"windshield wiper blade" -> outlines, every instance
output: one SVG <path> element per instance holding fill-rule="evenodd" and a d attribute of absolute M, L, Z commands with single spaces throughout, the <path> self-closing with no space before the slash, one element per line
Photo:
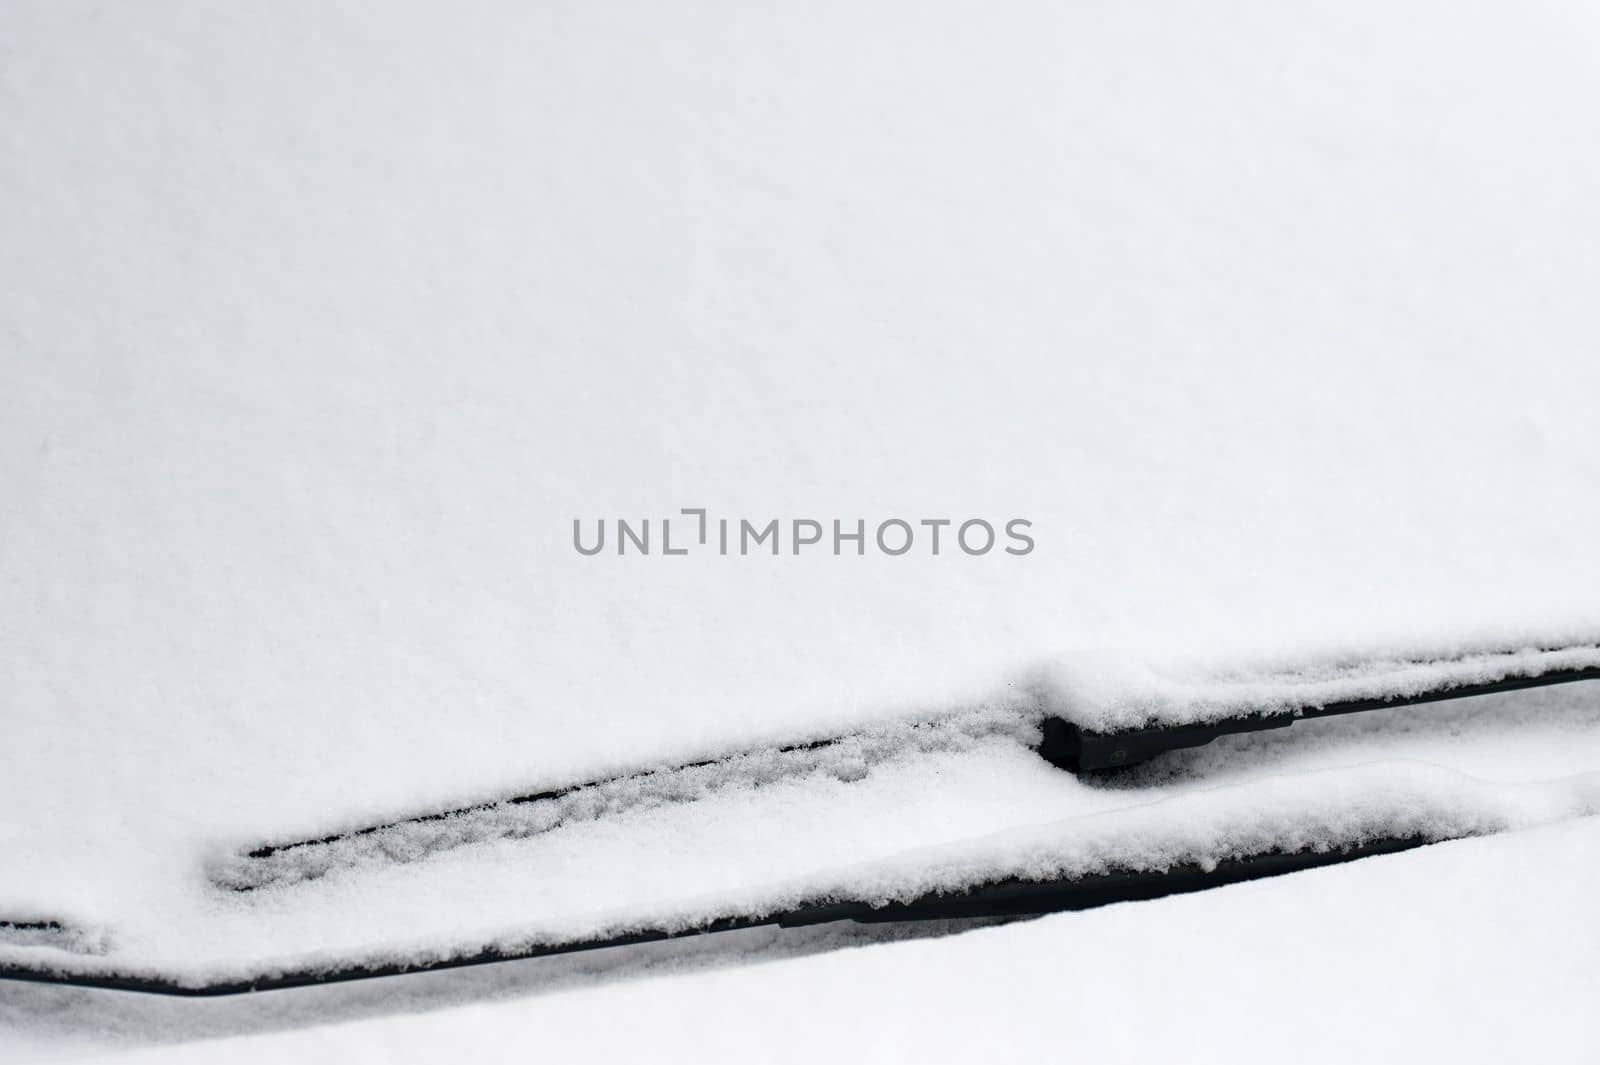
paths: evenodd
<path fill-rule="evenodd" d="M 1220 861 L 1206 868 L 1192 863 L 1158 870 L 1117 870 L 1071 879 L 1043 880 L 1003 879 L 959 892 L 935 892 L 914 899 L 877 906 L 862 901 L 824 901 L 762 916 L 730 916 L 682 929 L 643 929 L 607 937 L 511 947 L 488 946 L 413 962 L 353 962 L 315 968 L 277 968 L 251 976 L 206 982 L 189 982 L 167 973 L 111 969 L 75 969 L 0 963 L 0 979 L 193 998 L 223 997 L 266 991 L 318 986 L 639 945 L 764 927 L 799 928 L 845 920 L 869 924 L 1030 916 L 1090 909 L 1118 902 L 1150 900 L 1414 849 L 1438 841 L 1416 836 L 1369 841 L 1327 850 L 1272 851 Z"/>
<path fill-rule="evenodd" d="M 1589 680 L 1600 680 L 1600 666 L 1508 675 L 1491 681 L 1445 684 L 1430 690 L 1409 694 L 1337 701 L 1319 705 L 1307 705 L 1275 713 L 1256 712 L 1199 723 L 1160 725 L 1105 733 L 1083 728 L 1056 715 L 1042 723 L 1043 738 L 1038 752 L 1052 764 L 1076 773 L 1112 770 L 1139 764 L 1168 751 L 1203 746 L 1222 736 L 1290 727 L 1297 721 L 1403 707 Z"/>

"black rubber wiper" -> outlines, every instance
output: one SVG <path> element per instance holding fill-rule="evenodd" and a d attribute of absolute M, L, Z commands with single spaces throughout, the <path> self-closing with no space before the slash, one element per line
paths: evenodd
<path fill-rule="evenodd" d="M 1136 765 L 1170 750 L 1202 746 L 1222 736 L 1288 727 L 1301 720 L 1360 713 L 1582 681 L 1600 679 L 1600 666 L 1525 674 L 1512 674 L 1493 681 L 1452 684 L 1418 693 L 1382 698 L 1366 698 L 1303 706 L 1286 712 L 1247 714 L 1206 723 L 1160 726 L 1116 732 L 1094 732 L 1057 717 L 1047 718 L 1042 725 L 1043 737 L 1038 753 L 1053 764 L 1078 774 Z"/>
<path fill-rule="evenodd" d="M 1096 732 L 1058 716 L 1040 716 L 1038 753 L 1052 764 L 1075 773 L 1094 773 L 1137 765 L 1168 751 L 1201 746 L 1222 736 L 1288 727 L 1300 720 L 1350 714 L 1600 678 L 1600 666 L 1535 672 L 1536 664 L 1522 664 L 1523 673 L 1513 671 L 1493 681 L 1456 683 L 1445 680 L 1436 688 L 1412 694 L 1304 705 L 1269 713 L 1256 711 L 1201 724 L 1160 725 L 1116 732 Z M 241 854 L 214 879 L 218 887 L 245 893 L 279 881 L 285 860 L 313 852 L 336 849 L 363 839 L 417 826 L 448 823 L 499 811 L 511 812 L 617 786 L 699 769 L 732 764 L 757 752 L 746 752 L 616 776 L 431 812 L 313 838 L 262 843 Z M 836 736 L 772 748 L 771 755 L 797 759 L 850 742 L 852 736 Z M 1595 649 L 1588 647 L 1543 648 L 1549 654 Z M 932 720 L 909 729 L 938 730 L 943 724 Z M 291 871 L 290 879 L 306 878 L 301 872 Z"/>
<path fill-rule="evenodd" d="M 804 927 L 844 920 L 867 923 L 1029 916 L 1089 909 L 1117 902 L 1149 900 L 1418 848 L 1432 841 L 1417 837 L 1371 841 L 1339 849 L 1264 853 L 1220 862 L 1210 868 L 1187 864 L 1163 870 L 1124 870 L 1067 880 L 1001 880 L 957 893 L 939 893 L 876 907 L 864 902 L 822 902 L 759 917 L 730 916 L 686 929 L 636 931 L 611 937 L 507 948 L 487 947 L 413 963 L 357 962 L 333 967 L 273 970 L 255 976 L 194 984 L 161 973 L 108 970 L 75 972 L 67 969 L 0 964 L 0 979 L 195 998 L 218 997 L 349 982 L 644 944 L 763 927 Z"/>

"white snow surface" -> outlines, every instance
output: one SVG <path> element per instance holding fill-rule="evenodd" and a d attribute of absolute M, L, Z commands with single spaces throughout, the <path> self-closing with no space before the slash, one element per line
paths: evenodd
<path fill-rule="evenodd" d="M 407 949 L 755 906 L 822 889 L 891 896 L 952 871 L 1091 866 L 1113 844 L 1142 861 L 1214 857 L 1258 833 L 1486 830 L 1583 813 L 1593 800 L 1594 728 L 1551 725 L 1569 744 L 1516 711 L 1523 760 L 1363 748 L 1383 771 L 1318 765 L 1171 797 L 1155 821 L 1030 759 L 1016 737 L 973 737 L 969 750 L 891 753 L 860 782 L 820 774 L 627 812 L 532 837 L 492 839 L 409 863 L 374 862 L 248 900 L 217 898 L 207 873 L 242 847 L 740 750 L 964 713 L 1026 716 L 1041 695 L 1090 726 L 1187 719 L 1418 686 L 1440 658 L 1474 675 L 1600 641 L 1600 302 L 1597 18 L 1579 3 L 1240 3 L 1224 13 L 1176 3 L 705 4 L 289 1 L 264 6 L 10 0 L 0 12 L 0 916 L 60 915 L 114 957 L 208 970 L 341 948 L 447 890 L 484 905 L 405 932 Z M 699 506 L 714 519 L 865 521 L 866 554 L 722 555 L 661 556 L 660 521 Z M 1031 554 L 877 550 L 869 531 L 887 519 L 1029 520 Z M 656 524 L 653 554 L 580 556 L 571 529 L 604 518 Z M 399 908 L 347 905 L 380 882 Z M 1082 833 L 1060 824 L 1115 814 Z"/>

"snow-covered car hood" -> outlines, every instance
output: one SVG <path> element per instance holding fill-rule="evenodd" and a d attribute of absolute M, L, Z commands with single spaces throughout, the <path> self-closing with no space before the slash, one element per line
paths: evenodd
<path fill-rule="evenodd" d="M 1577 688 L 1473 736 L 1538 746 L 1540 781 L 1495 771 L 1492 751 L 1416 750 L 1422 768 L 1355 774 L 1377 748 L 1251 779 L 1245 792 L 1166 797 L 1206 809 L 1145 822 L 1145 797 L 1099 792 L 1031 756 L 1029 729 L 1053 712 L 1094 728 L 1213 718 L 1308 685 L 1401 692 L 1434 662 L 1565 653 L 1590 666 L 1600 635 L 1600 303 L 1600 156 L 1590 112 L 1600 90 L 1592 20 L 1562 3 L 1504 11 L 1474 6 L 1185 9 L 1180 6 L 1015 3 L 672 9 L 640 5 L 276 5 L 258 10 L 11 3 L 0 19 L 0 228 L 12 253 L 0 260 L 0 915 L 57 917 L 82 933 L 74 954 L 219 971 L 267 958 L 368 947 L 395 952 L 716 911 L 847 892 L 878 898 L 936 885 L 936 869 L 1069 868 L 1121 846 L 1152 861 L 1205 860 L 1298 825 L 1327 845 L 1391 828 L 1452 835 L 1585 813 L 1594 802 L 1592 711 Z M 218 893 L 216 872 L 249 848 L 646 769 L 926 721 L 1006 720 L 943 751 L 894 748 L 859 781 L 822 769 L 771 788 L 724 788 L 696 808 L 640 808 L 536 840 L 493 840 L 425 862 L 375 863 L 247 902 Z M 443 896 L 472 904 L 395 934 Z"/>

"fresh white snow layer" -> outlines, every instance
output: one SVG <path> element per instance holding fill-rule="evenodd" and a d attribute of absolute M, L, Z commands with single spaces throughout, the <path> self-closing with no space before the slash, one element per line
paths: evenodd
<path fill-rule="evenodd" d="M 1124 828 L 993 838 L 993 832 L 1097 817 L 1118 800 L 1052 772 L 1002 736 L 873 768 L 861 820 L 819 798 L 857 785 L 826 775 L 646 809 L 546 833 L 284 887 L 282 898 L 218 899 L 210 872 L 244 847 L 746 749 L 1050 698 L 1083 724 L 1123 725 L 1412 687 L 1443 657 L 1474 673 L 1600 639 L 1600 304 L 1597 20 L 1585 5 L 1460 3 L 1048 4 L 1035 0 L 791 4 L 287 2 L 258 6 L 10 0 L 0 14 L 0 916 L 61 916 L 113 956 L 211 969 L 362 944 L 393 950 L 767 904 L 821 887 L 892 894 L 945 868 L 1087 862 Z M 1125 810 L 1128 854 L 1206 853 L 1299 825 L 1501 827 L 1587 809 L 1594 729 L 1552 754 L 1535 720 L 1495 782 L 1428 749 L 1411 769 L 1390 749 L 1362 756 L 1389 766 L 1175 797 L 1157 821 Z M 688 509 L 777 531 L 779 551 L 662 550 L 691 542 Z M 449 892 L 477 901 L 437 923 L 393 925 Z M 992 551 L 968 555 L 957 529 L 980 518 L 1002 532 Z M 618 554 L 619 520 L 653 526 L 652 553 Z M 915 546 L 892 556 L 874 534 L 904 520 Z M 612 538 L 591 557 L 572 538 L 604 519 Z M 829 541 L 793 552 L 799 519 L 818 521 Z M 608 871 L 630 879 L 628 893 L 596 893 Z M 392 887 L 397 908 L 350 906 Z M 1013 519 L 1035 546 L 1008 554 Z"/>

